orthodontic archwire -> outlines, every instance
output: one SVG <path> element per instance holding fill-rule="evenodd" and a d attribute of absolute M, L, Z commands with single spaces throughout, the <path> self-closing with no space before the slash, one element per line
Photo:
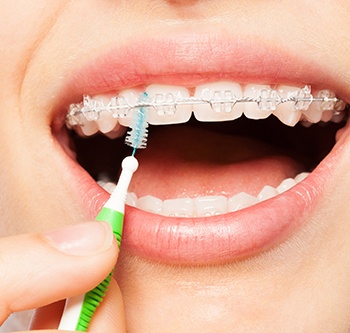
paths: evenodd
<path fill-rule="evenodd" d="M 146 148 L 148 133 L 148 110 L 144 107 L 140 107 L 133 115 L 131 129 L 126 135 L 125 143 L 133 148 L 132 155 L 124 158 L 122 162 L 122 170 L 115 189 L 95 219 L 98 221 L 103 221 L 109 223 L 117 240 L 119 250 L 121 244 L 124 220 L 125 206 L 128 188 L 134 173 L 138 168 L 139 164 L 135 156 L 136 150 Z M 105 296 L 113 275 L 113 270 L 97 287 L 83 295 L 67 299 L 58 330 L 63 330 L 87 332 L 89 326 L 95 312 Z M 141 103 L 147 100 L 148 95 L 145 92 L 140 99 Z"/>
<path fill-rule="evenodd" d="M 122 96 L 118 96 L 111 98 L 110 102 L 105 106 L 101 100 L 95 100 L 88 95 L 84 95 L 82 103 L 70 104 L 66 118 L 67 126 L 71 128 L 77 125 L 82 125 L 80 117 L 82 114 L 87 121 L 93 121 L 98 120 L 101 112 L 110 112 L 114 118 L 124 118 L 132 115 L 133 112 L 142 109 L 155 109 L 159 116 L 167 116 L 175 114 L 178 106 L 185 105 L 201 105 L 205 104 L 210 105 L 214 112 L 224 112 L 229 113 L 237 103 L 256 103 L 259 109 L 266 111 L 274 111 L 280 104 L 293 102 L 295 110 L 300 111 L 306 111 L 312 103 L 320 103 L 320 111 L 333 110 L 336 116 L 348 106 L 344 101 L 336 97 L 335 94 L 328 90 L 321 90 L 316 97 L 311 94 L 311 86 L 306 86 L 294 92 L 288 94 L 286 98 L 280 97 L 278 91 L 274 89 L 262 89 L 258 97 L 248 97 L 250 96 L 237 97 L 231 90 L 221 91 L 213 91 L 209 97 L 204 96 L 200 97 L 183 97 L 172 93 L 158 94 L 152 99 L 147 96 L 147 99 L 142 98 L 133 104 L 129 102 Z"/>

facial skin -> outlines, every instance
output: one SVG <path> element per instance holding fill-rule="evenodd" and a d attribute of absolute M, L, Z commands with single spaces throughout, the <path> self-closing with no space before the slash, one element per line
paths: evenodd
<path fill-rule="evenodd" d="M 167 1 L 163 0 L 145 1 L 28 1 L 1 1 L 0 42 L 0 172 L 2 225 L 0 233 L 3 238 L 19 234 L 43 232 L 66 225 L 82 223 L 93 219 L 76 196 L 75 180 L 62 157 L 62 150 L 51 130 L 54 117 L 54 109 L 61 101 L 63 88 L 82 64 L 92 62 L 113 45 L 124 45 L 143 38 L 212 33 L 233 36 L 241 40 L 252 38 L 296 55 L 305 63 L 316 64 L 332 77 L 332 84 L 343 99 L 350 101 L 350 21 L 350 4 L 347 0 L 309 1 L 304 0 L 288 1 Z M 332 178 L 323 194 L 318 199 L 314 209 L 303 217 L 302 226 L 285 240 L 263 252 L 226 263 L 213 266 L 194 266 L 168 265 L 144 259 L 122 251 L 118 261 L 116 278 L 123 298 L 127 331 L 131 333 L 144 332 L 327 332 L 344 333 L 350 331 L 350 293 L 349 224 L 350 208 L 347 200 L 350 195 L 350 144 L 347 131 L 343 132 L 341 151 L 328 176 Z M 52 295 L 35 303 L 37 307 L 87 290 L 97 283 L 84 275 L 87 281 L 81 289 Z M 108 272 L 116 259 L 110 250 L 100 262 L 100 276 Z M 103 319 L 107 312 L 122 313 L 111 300 L 98 314 Z M 121 299 L 114 284 L 110 298 Z M 42 321 L 41 327 L 50 328 L 49 323 Z M 24 310 L 26 304 L 13 310 Z M 115 330 L 115 325 L 104 330 Z"/>

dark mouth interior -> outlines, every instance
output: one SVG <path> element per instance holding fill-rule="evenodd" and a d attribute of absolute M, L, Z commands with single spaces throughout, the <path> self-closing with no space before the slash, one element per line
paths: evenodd
<path fill-rule="evenodd" d="M 276 118 L 272 116 L 264 120 L 252 120 L 242 117 L 234 121 L 222 122 L 199 122 L 193 118 L 188 123 L 181 125 L 165 125 L 178 127 L 183 126 L 200 127 L 212 131 L 238 136 L 250 137 L 272 145 L 286 154 L 303 163 L 307 171 L 312 171 L 329 152 L 334 146 L 336 133 L 344 124 L 344 120 L 341 124 L 336 124 L 331 122 L 325 123 L 315 124 L 307 128 L 298 123 L 295 127 L 290 127 L 283 124 Z M 124 144 L 124 137 L 112 140 L 103 135 L 99 134 L 88 138 L 83 138 L 71 131 L 70 135 L 77 158 L 78 163 L 96 180 L 102 177 L 107 177 L 112 180 L 116 179 L 118 175 L 121 162 L 124 157 L 131 154 L 132 149 Z M 165 126 L 150 126 L 149 131 L 149 140 L 148 144 L 152 145 L 152 134 L 160 128 Z M 194 137 L 188 140 L 199 140 Z"/>

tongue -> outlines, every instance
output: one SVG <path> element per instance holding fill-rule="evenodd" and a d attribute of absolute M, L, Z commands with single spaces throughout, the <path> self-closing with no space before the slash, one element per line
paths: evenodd
<path fill-rule="evenodd" d="M 283 153 L 280 149 L 254 139 L 246 137 L 230 135 L 211 131 L 207 129 L 181 126 L 162 126 L 151 130 L 147 149 L 137 151 L 137 157 L 140 163 L 139 169 L 135 174 L 130 190 L 140 197 L 150 195 L 157 197 L 163 200 L 167 199 L 213 195 L 223 195 L 229 197 L 241 192 L 257 195 L 265 185 L 276 187 L 286 178 L 293 178 L 300 172 L 304 171 L 301 163 Z"/>

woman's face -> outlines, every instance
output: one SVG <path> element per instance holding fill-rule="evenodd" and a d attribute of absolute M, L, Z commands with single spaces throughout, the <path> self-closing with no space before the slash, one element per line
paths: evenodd
<path fill-rule="evenodd" d="M 333 93 L 340 99 L 350 102 L 350 3 L 344 0 L 312 1 L 198 1 L 164 0 L 142 1 L 39 1 L 3 1 L 0 25 L 0 141 L 2 235 L 44 230 L 94 218 L 109 195 L 96 182 L 97 178 L 116 180 L 122 158 L 132 152 L 123 144 L 124 126 L 128 124 L 128 118 L 114 118 L 106 111 L 98 121 L 88 122 L 83 116 L 74 131 L 67 131 L 65 120 L 69 104 L 82 102 L 84 93 L 97 99 L 98 94 L 106 106 L 115 96 L 117 103 L 136 103 L 138 94 L 146 91 L 148 99 L 165 97 L 169 100 L 192 96 L 212 99 L 211 107 L 208 103 L 151 109 L 152 123 L 183 123 L 166 125 L 150 126 L 148 148 L 136 153 L 141 165 L 129 190 L 136 194 L 128 198 L 139 208 L 127 207 L 123 244 L 115 275 L 123 294 L 128 332 L 345 332 L 349 331 L 350 275 L 349 243 L 350 149 L 349 132 L 344 120 L 340 125 L 329 121 L 335 113 L 337 119 L 348 113 L 320 110 L 334 107 L 333 98 L 313 102 L 308 110 L 305 106 L 310 99 L 308 84 L 313 95 Z M 259 105 L 254 102 L 220 103 L 226 99 L 261 96 L 265 97 Z M 284 183 L 286 192 L 279 185 L 284 179 L 293 178 L 304 172 L 312 172 L 307 178 L 299 175 L 297 185 L 289 180 Z M 290 98 L 274 108 L 276 97 L 274 88 L 281 98 Z M 101 134 L 91 137 L 98 129 L 105 131 L 112 140 Z M 192 110 L 197 119 L 187 122 Z M 308 126 L 322 118 L 325 122 Z"/>

